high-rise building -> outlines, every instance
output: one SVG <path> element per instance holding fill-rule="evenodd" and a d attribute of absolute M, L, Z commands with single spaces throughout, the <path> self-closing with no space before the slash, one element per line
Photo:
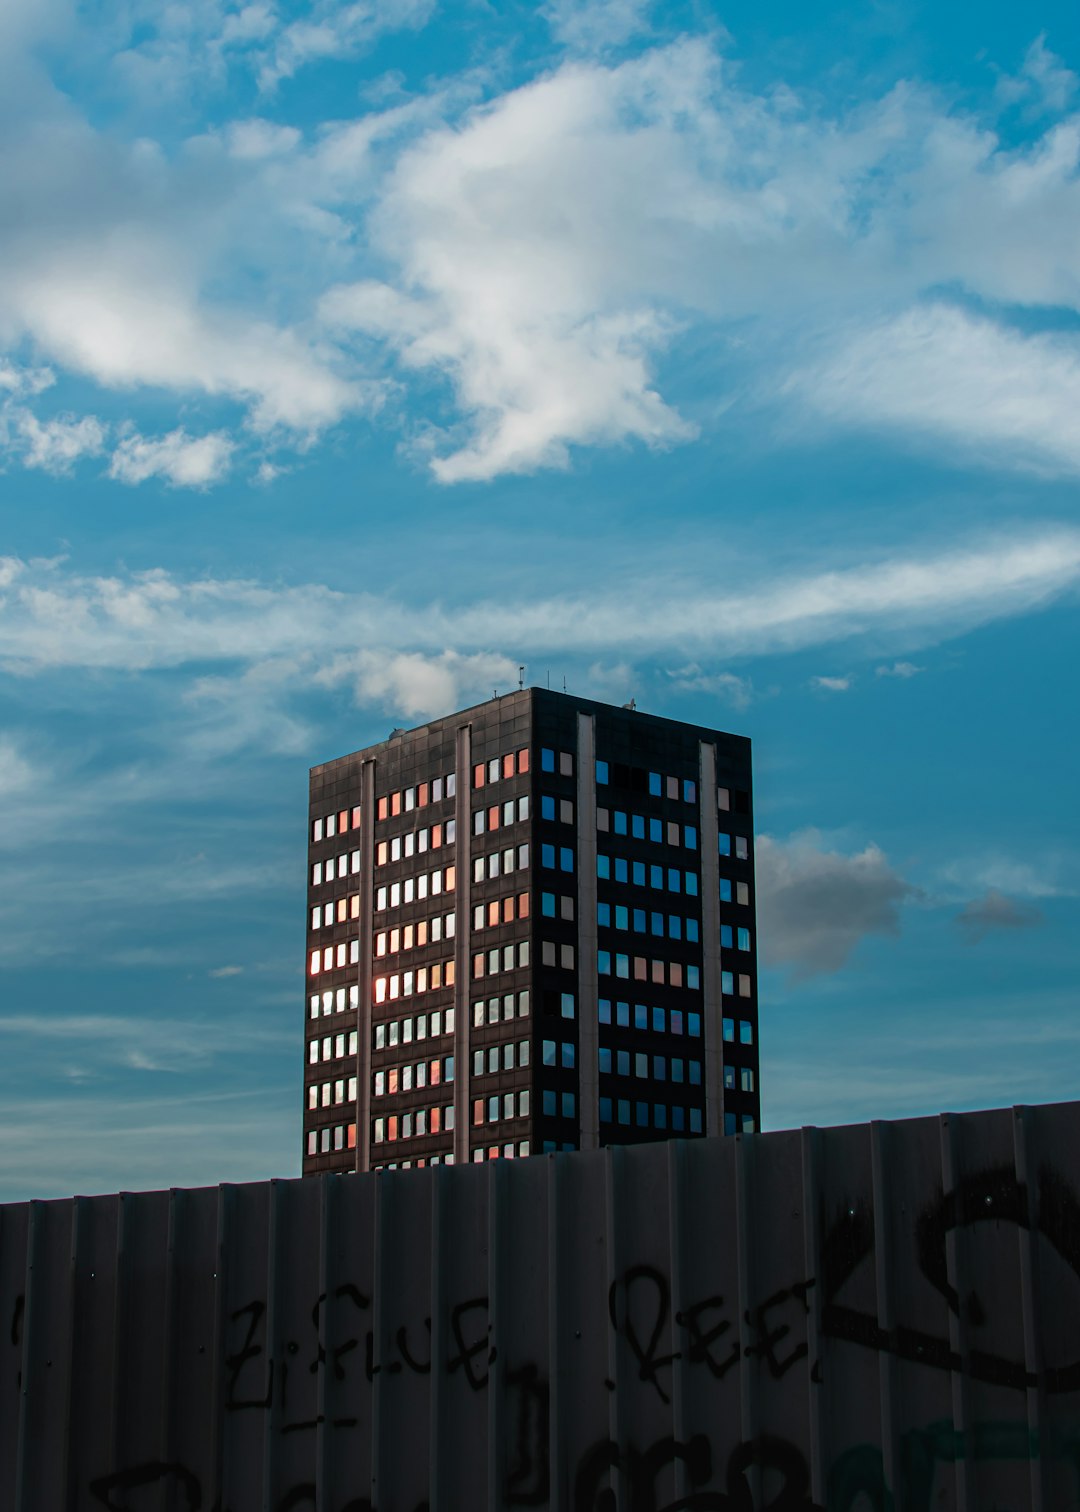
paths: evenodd
<path fill-rule="evenodd" d="M 742 737 L 533 687 L 511 693 L 313 768 L 310 775 L 304 1174 L 468 1161 L 643 1140 L 756 1130 L 760 1119 L 750 741 Z"/>

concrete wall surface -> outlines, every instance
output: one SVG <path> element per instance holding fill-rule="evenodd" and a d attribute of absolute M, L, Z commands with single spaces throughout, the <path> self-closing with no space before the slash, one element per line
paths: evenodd
<path fill-rule="evenodd" d="M 0 1507 L 18 1512 L 402 1512 L 534 1508 L 590 1512 L 946 1512 L 1063 1512 L 1080 1507 L 1080 1103 L 858 1126 L 640 1146 L 463 1167 L 24 1204 L 0 1208 Z"/>

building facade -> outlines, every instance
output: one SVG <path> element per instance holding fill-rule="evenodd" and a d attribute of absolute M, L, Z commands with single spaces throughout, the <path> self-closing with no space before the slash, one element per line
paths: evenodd
<path fill-rule="evenodd" d="M 625 1142 L 756 1130 L 760 1125 L 756 949 L 750 741 L 742 737 L 536 688 L 519 690 L 311 769 L 310 784 L 303 1173 L 471 1161 Z"/>

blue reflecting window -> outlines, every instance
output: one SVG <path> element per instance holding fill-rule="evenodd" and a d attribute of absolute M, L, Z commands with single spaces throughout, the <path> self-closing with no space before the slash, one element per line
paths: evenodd
<path fill-rule="evenodd" d="M 616 882 L 626 883 L 628 879 L 628 864 L 626 859 L 616 857 L 614 871 Z"/>
<path fill-rule="evenodd" d="M 699 938 L 699 925 L 697 919 L 693 918 L 686 918 L 685 923 L 686 940 L 693 942 L 698 942 Z"/>
<path fill-rule="evenodd" d="M 686 848 L 697 849 L 697 830 L 695 826 L 686 825 L 684 828 L 684 844 Z"/>
<path fill-rule="evenodd" d="M 630 1007 L 628 1002 L 616 1002 L 616 1022 L 618 1027 L 629 1027 L 630 1019 Z"/>
<path fill-rule="evenodd" d="M 731 838 L 730 833 L 720 832 L 718 836 L 718 846 L 719 854 L 726 856 L 730 856 L 731 852 Z"/>
<path fill-rule="evenodd" d="M 687 1029 L 689 1037 L 701 1038 L 701 1016 L 699 1013 L 691 1012 L 687 1014 Z"/>
<path fill-rule="evenodd" d="M 748 928 L 739 927 L 737 934 L 738 949 L 741 951 L 749 951 L 751 947 L 750 938 L 750 932 Z"/>
<path fill-rule="evenodd" d="M 753 1029 L 752 1024 L 748 1021 L 742 1020 L 739 1026 L 739 1035 L 740 1043 L 748 1045 L 753 1044 Z"/>
<path fill-rule="evenodd" d="M 612 1052 L 610 1048 L 602 1046 L 598 1050 L 598 1069 L 601 1074 L 610 1074 L 612 1070 Z"/>
<path fill-rule="evenodd" d="M 634 1004 L 634 1028 L 640 1030 L 648 1030 L 649 1011 L 647 1005 L 641 1004 Z"/>
<path fill-rule="evenodd" d="M 666 1080 L 666 1057 L 659 1055 L 653 1055 L 653 1075 L 654 1079 L 662 1081 Z"/>
<path fill-rule="evenodd" d="M 613 810 L 613 828 L 615 834 L 625 836 L 627 833 L 627 814 L 623 811 Z"/>
<path fill-rule="evenodd" d="M 643 815 L 635 814 L 631 816 L 631 832 L 633 838 L 641 839 L 645 839 L 645 820 Z"/>
<path fill-rule="evenodd" d="M 614 913 L 615 919 L 615 927 L 619 930 L 627 931 L 629 915 L 627 906 L 623 905 L 616 905 Z"/>
<path fill-rule="evenodd" d="M 681 892 L 682 876 L 682 872 L 677 869 L 668 869 L 668 889 L 675 893 Z"/>
<path fill-rule="evenodd" d="M 646 1102 L 638 1101 L 635 1105 L 635 1122 L 638 1127 L 649 1127 L 649 1106 Z"/>
<path fill-rule="evenodd" d="M 561 1047 L 561 1063 L 564 1068 L 573 1069 L 575 1065 L 575 1046 L 573 1042 L 562 1042 Z"/>
<path fill-rule="evenodd" d="M 554 772 L 556 769 L 554 750 L 549 748 L 541 748 L 541 769 L 545 772 Z"/>
<path fill-rule="evenodd" d="M 700 1108 L 692 1107 L 689 1111 L 689 1118 L 690 1132 L 700 1134 L 702 1131 L 702 1114 Z"/>
<path fill-rule="evenodd" d="M 541 818 L 547 820 L 555 820 L 555 800 L 553 796 L 545 794 L 541 796 Z"/>
<path fill-rule="evenodd" d="M 598 974 L 603 975 L 608 975 L 611 971 L 611 959 L 610 952 L 603 950 L 599 950 L 597 954 L 597 964 Z"/>
<path fill-rule="evenodd" d="M 610 927 L 611 917 L 611 912 L 610 905 L 605 902 L 598 902 L 597 907 L 597 922 L 599 927 Z"/>
<path fill-rule="evenodd" d="M 725 1135 L 734 1135 L 737 1131 L 736 1113 L 732 1112 L 724 1112 L 724 1131 Z"/>
<path fill-rule="evenodd" d="M 683 779 L 683 798 L 685 802 L 696 802 L 696 782 L 690 779 Z"/>
<path fill-rule="evenodd" d="M 629 1100 L 621 1099 L 617 1102 L 618 1122 L 621 1125 L 628 1125 L 630 1121 L 630 1105 Z"/>
<path fill-rule="evenodd" d="M 651 842 L 660 843 L 663 841 L 663 825 L 661 819 L 655 818 L 650 818 L 649 825 L 649 838 Z"/>
<path fill-rule="evenodd" d="M 602 1096 L 599 1100 L 599 1118 L 601 1123 L 606 1123 L 610 1124 L 613 1120 L 613 1106 L 611 1098 Z"/>
<path fill-rule="evenodd" d="M 662 866 L 654 864 L 650 866 L 650 887 L 662 890 L 664 886 L 664 870 Z"/>
<path fill-rule="evenodd" d="M 542 1043 L 542 1063 L 546 1066 L 556 1066 L 556 1041 L 544 1039 Z"/>
<path fill-rule="evenodd" d="M 449 1082 L 454 1080 L 455 1073 L 454 1056 L 448 1056 L 444 1059 L 443 1074 L 443 1081 Z"/>
<path fill-rule="evenodd" d="M 670 938 L 677 939 L 682 939 L 682 916 L 678 915 L 670 915 L 668 919 L 668 933 Z"/>
<path fill-rule="evenodd" d="M 635 1052 L 635 1076 L 640 1079 L 647 1079 L 649 1075 L 649 1057 L 647 1053 L 641 1052 Z"/>
<path fill-rule="evenodd" d="M 680 1057 L 672 1057 L 670 1061 L 671 1081 L 677 1083 L 682 1083 L 684 1079 L 684 1060 Z"/>
<path fill-rule="evenodd" d="M 564 992 L 561 995 L 561 1016 L 566 1019 L 573 1019 L 575 1016 L 576 1006 L 574 993 Z"/>
<path fill-rule="evenodd" d="M 632 861 L 632 879 L 635 886 L 644 886 L 646 882 L 646 872 L 645 863 L 638 861 Z"/>
<path fill-rule="evenodd" d="M 649 772 L 649 793 L 653 796 L 662 796 L 662 790 L 663 782 L 662 775 L 654 772 Z"/>
<path fill-rule="evenodd" d="M 685 874 L 685 891 L 687 895 L 694 896 L 698 896 L 698 877 L 696 873 L 688 871 Z"/>
<path fill-rule="evenodd" d="M 721 925 L 720 930 L 720 939 L 721 947 L 725 949 L 732 949 L 733 940 L 732 927 L 729 925 Z"/>
<path fill-rule="evenodd" d="M 730 1043 L 734 1043 L 735 1036 L 733 1019 L 724 1017 L 722 1021 L 722 1033 L 724 1042 Z"/>
<path fill-rule="evenodd" d="M 615 960 L 615 973 L 617 977 L 628 979 L 630 974 L 629 971 L 629 955 L 622 953 L 616 953 Z"/>
<path fill-rule="evenodd" d="M 732 901 L 732 885 L 730 879 L 721 877 L 719 880 L 719 896 L 721 901 L 729 903 Z"/>
<path fill-rule="evenodd" d="M 646 929 L 646 912 L 642 909 L 635 908 L 633 912 L 633 930 L 637 933 L 644 933 Z"/>
<path fill-rule="evenodd" d="M 598 853 L 597 858 L 597 872 L 598 878 L 606 880 L 610 878 L 610 859 L 606 854 Z"/>
<path fill-rule="evenodd" d="M 542 1094 L 543 1112 L 545 1116 L 555 1116 L 557 1108 L 557 1093 L 552 1089 L 544 1089 Z"/>
<path fill-rule="evenodd" d="M 664 916 L 661 912 L 655 911 L 651 915 L 651 933 L 655 936 L 664 936 Z"/>
<path fill-rule="evenodd" d="M 541 863 L 543 868 L 555 869 L 555 847 L 550 844 L 542 844 L 541 849 Z"/>
<path fill-rule="evenodd" d="M 686 984 L 688 989 L 695 990 L 700 990 L 700 969 L 695 964 L 688 964 L 686 968 Z"/>
<path fill-rule="evenodd" d="M 655 1104 L 653 1110 L 654 1126 L 659 1129 L 666 1129 L 667 1123 L 667 1110 L 665 1104 Z"/>
<path fill-rule="evenodd" d="M 692 1059 L 688 1061 L 689 1081 L 691 1085 L 701 1085 L 701 1062 L 697 1060 Z"/>
<path fill-rule="evenodd" d="M 683 1010 L 673 1009 L 669 1012 L 670 1032 L 674 1035 L 682 1035 L 683 1031 Z"/>
<path fill-rule="evenodd" d="M 734 991 L 734 976 L 732 972 L 725 970 L 721 972 L 721 986 L 722 994 L 727 995 L 733 995 Z"/>
<path fill-rule="evenodd" d="M 619 1075 L 628 1076 L 630 1073 L 630 1068 L 629 1051 L 619 1049 L 616 1053 L 617 1071 Z"/>
<path fill-rule="evenodd" d="M 548 892 L 542 892 L 542 915 L 549 917 L 555 917 L 555 894 Z"/>
<path fill-rule="evenodd" d="M 607 784 L 609 781 L 609 773 L 608 762 L 597 758 L 595 765 L 596 782 L 599 784 Z"/>
<path fill-rule="evenodd" d="M 659 1006 L 652 1007 L 652 1027 L 653 1031 L 663 1033 L 666 1028 L 666 1012 L 664 1008 Z"/>
<path fill-rule="evenodd" d="M 560 847 L 560 867 L 565 872 L 572 872 L 574 869 L 574 853 L 572 849 L 567 847 Z"/>
<path fill-rule="evenodd" d="M 684 1119 L 684 1110 L 682 1106 L 673 1106 L 671 1109 L 671 1126 L 673 1131 L 682 1132 L 685 1126 Z"/>
<path fill-rule="evenodd" d="M 601 998 L 598 1002 L 598 1022 L 609 1026 L 611 1022 L 611 1001 L 606 999 Z"/>

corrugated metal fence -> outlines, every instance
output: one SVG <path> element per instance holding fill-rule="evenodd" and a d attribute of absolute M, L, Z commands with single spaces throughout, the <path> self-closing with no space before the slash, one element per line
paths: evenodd
<path fill-rule="evenodd" d="M 874 1510 L 1080 1508 L 1080 1103 L 844 1128 L 637 1147 L 466 1167 L 37 1203 L 0 1208 L 0 1291 L 4 1336 L 0 1407 L 0 1506 L 19 1512 L 340 1512 L 562 1508 L 577 1512 L 870 1512 Z"/>

